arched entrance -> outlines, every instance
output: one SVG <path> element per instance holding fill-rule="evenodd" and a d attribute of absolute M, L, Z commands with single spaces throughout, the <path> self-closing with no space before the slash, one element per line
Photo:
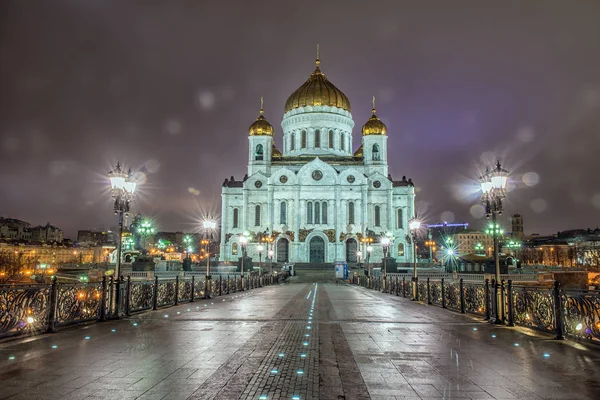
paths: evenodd
<path fill-rule="evenodd" d="M 323 263 L 325 260 L 325 241 L 320 236 L 315 236 L 310 240 L 309 247 L 310 251 L 310 255 L 309 259 L 311 263 Z"/>
<path fill-rule="evenodd" d="M 277 262 L 288 262 L 289 260 L 289 242 L 287 238 L 282 238 L 277 241 Z"/>
<path fill-rule="evenodd" d="M 351 238 L 346 241 L 346 261 L 354 263 L 357 262 L 357 257 L 356 253 L 357 251 L 358 245 L 356 240 Z"/>

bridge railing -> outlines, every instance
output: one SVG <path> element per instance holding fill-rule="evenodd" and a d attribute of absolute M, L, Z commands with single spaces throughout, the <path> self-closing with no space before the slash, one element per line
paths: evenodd
<path fill-rule="evenodd" d="M 274 275 L 263 275 L 245 274 L 243 285 L 240 274 L 215 275 L 206 280 L 204 275 L 180 277 L 167 277 L 156 275 L 150 280 L 134 279 L 130 276 L 113 283 L 113 278 L 104 277 L 101 283 L 59 283 L 55 278 L 51 284 L 38 284 L 32 285 L 22 284 L 0 285 L 0 338 L 11 336 L 55 332 L 58 327 L 89 321 L 98 321 L 130 315 L 147 310 L 151 310 L 237 292 L 276 284 L 285 280 L 288 276 L 285 272 Z"/>
<path fill-rule="evenodd" d="M 442 278 L 438 279 L 427 278 L 414 280 L 413 278 L 398 274 L 388 274 L 386 281 L 380 276 L 357 276 L 352 282 L 365 288 L 416 300 L 455 311 L 480 315 L 485 320 L 493 320 L 496 307 L 496 298 L 501 299 L 498 303 L 498 314 L 501 323 L 510 326 L 519 325 L 553 333 L 558 340 L 567 337 L 600 343 L 600 290 L 571 290 L 561 289 L 558 280 L 551 285 L 513 285 L 513 280 L 503 281 L 498 285 L 486 279 L 483 283 L 467 281 L 463 278 L 458 280 Z M 498 296 L 494 291 L 498 289 Z"/>

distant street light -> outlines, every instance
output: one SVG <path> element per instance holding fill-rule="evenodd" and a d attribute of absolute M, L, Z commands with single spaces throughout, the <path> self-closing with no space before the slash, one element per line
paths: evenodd
<path fill-rule="evenodd" d="M 248 242 L 247 233 L 245 232 L 243 236 L 240 237 L 240 243 L 242 247 L 242 251 L 241 270 L 241 290 L 244 291 L 244 263 L 246 256 L 246 247 Z"/>
<path fill-rule="evenodd" d="M 207 260 L 205 282 L 205 298 L 210 298 L 210 292 L 211 286 L 210 282 L 211 278 L 210 273 L 210 240 L 203 240 L 202 242 L 206 247 L 206 256 Z M 208 237 L 212 238 L 212 231 L 216 229 L 217 225 L 215 221 L 211 220 L 204 220 L 202 224 L 205 231 L 208 232 Z"/>
<path fill-rule="evenodd" d="M 386 232 L 386 236 L 381 239 L 381 243 L 383 248 L 383 276 L 382 281 L 383 279 L 383 284 L 382 291 L 385 292 L 386 290 L 387 284 L 386 286 L 387 281 L 386 266 L 386 261 L 390 244 L 391 244 L 391 234 Z"/>
<path fill-rule="evenodd" d="M 126 173 L 118 162 L 116 167 L 108 173 L 111 186 L 110 194 L 114 202 L 114 212 L 118 217 L 118 228 L 117 255 L 115 271 L 114 287 L 110 289 L 113 290 L 113 304 L 112 315 L 114 319 L 119 317 L 119 304 L 120 291 L 119 287 L 121 278 L 121 264 L 122 242 L 124 215 L 128 213 L 130 209 L 130 203 L 134 200 L 135 196 L 136 183 L 129 169 Z"/>
<path fill-rule="evenodd" d="M 260 281 L 261 278 L 262 280 L 262 253 L 264 249 L 264 246 L 260 244 L 257 246 L 257 250 L 259 255 L 259 278 L 260 276 L 259 282 L 262 286 L 262 284 Z"/>
<path fill-rule="evenodd" d="M 415 217 L 409 221 L 409 228 L 411 235 L 413 250 L 413 300 L 419 301 L 418 288 L 417 264 L 416 259 L 416 244 L 417 234 L 420 228 L 421 224 L 420 220 Z"/>
<path fill-rule="evenodd" d="M 508 180 L 508 171 L 502 168 L 500 162 L 498 161 L 495 168 L 491 170 L 487 168 L 485 174 L 479 178 L 482 192 L 481 200 L 485 208 L 487 218 L 492 217 L 492 230 L 494 246 L 493 250 L 495 263 L 495 289 L 496 291 L 494 312 L 496 324 L 503 324 L 504 312 L 501 302 L 500 284 L 501 280 L 500 273 L 500 267 L 498 245 L 499 227 L 497 223 L 497 215 L 502 213 L 503 209 L 502 202 L 506 196 L 506 188 Z"/>
<path fill-rule="evenodd" d="M 373 250 L 373 247 L 370 245 L 369 244 L 366 248 L 367 254 L 367 268 L 368 274 L 369 280 L 368 278 L 369 287 L 370 289 L 371 285 L 371 268 L 370 257 Z"/>

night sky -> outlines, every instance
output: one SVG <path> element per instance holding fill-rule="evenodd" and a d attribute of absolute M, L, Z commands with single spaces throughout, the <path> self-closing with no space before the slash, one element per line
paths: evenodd
<path fill-rule="evenodd" d="M 388 125 L 390 171 L 395 178 L 411 177 L 417 185 L 418 208 L 426 223 L 467 221 L 478 228 L 484 221 L 476 190 L 478 170 L 498 157 L 513 176 L 503 222 L 513 213 L 523 213 L 526 233 L 547 234 L 566 229 L 595 227 L 600 224 L 600 180 L 598 176 L 600 139 L 600 1 L 398 1 L 110 1 L 106 0 L 36 1 L 0 1 L 0 215 L 42 224 L 50 222 L 64 229 L 67 237 L 75 238 L 77 229 L 106 228 L 116 225 L 105 174 L 117 160 L 135 169 L 145 181 L 133 210 L 155 218 L 160 230 L 194 230 L 201 215 L 220 212 L 220 189 L 225 177 L 243 178 L 247 162 L 247 127 L 257 118 L 261 95 L 265 97 L 265 115 L 275 128 L 278 148 L 282 140 L 281 121 L 285 100 L 313 71 L 316 43 L 320 44 L 323 73 L 351 100 L 354 122 L 354 150 L 360 145 L 360 128 L 370 116 L 372 94 L 376 96 L 378 116 Z"/>

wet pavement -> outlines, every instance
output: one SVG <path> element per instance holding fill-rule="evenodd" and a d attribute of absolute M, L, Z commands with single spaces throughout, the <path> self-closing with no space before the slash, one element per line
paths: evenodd
<path fill-rule="evenodd" d="M 501 327 L 486 323 L 479 317 L 470 316 L 353 286 L 331 283 L 303 283 L 294 280 L 288 283 L 145 313 L 126 319 L 64 329 L 54 334 L 0 342 L 0 398 L 22 399 L 377 399 L 600 399 L 600 347 L 571 341 L 554 341 L 550 335 L 526 329 Z"/>

